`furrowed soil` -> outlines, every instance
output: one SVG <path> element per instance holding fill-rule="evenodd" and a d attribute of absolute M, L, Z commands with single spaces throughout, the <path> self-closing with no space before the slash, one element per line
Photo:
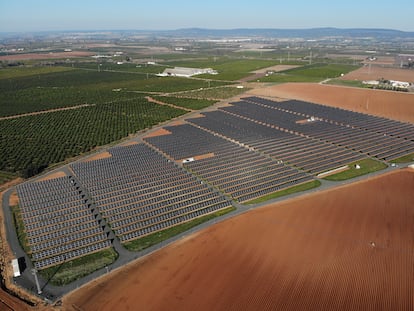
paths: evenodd
<path fill-rule="evenodd" d="M 301 100 L 354 111 L 393 119 L 401 121 L 414 123 L 414 93 L 407 93 L 346 87 L 308 83 L 287 83 L 269 87 L 259 88 L 248 92 L 249 95 L 263 96 L 272 98 L 277 97 Z"/>
<path fill-rule="evenodd" d="M 342 80 L 357 80 L 361 81 L 366 80 L 378 80 L 382 78 L 388 80 L 395 80 L 409 82 L 414 83 L 414 70 L 410 69 L 403 69 L 393 68 L 374 66 L 368 67 L 370 66 L 364 66 L 341 77 Z"/>
<path fill-rule="evenodd" d="M 293 310 L 414 310 L 414 191 L 414 170 L 400 170 L 367 180 L 297 198 L 254 210 L 205 229 L 198 234 L 173 244 L 85 286 L 63 299 L 64 310 Z"/>

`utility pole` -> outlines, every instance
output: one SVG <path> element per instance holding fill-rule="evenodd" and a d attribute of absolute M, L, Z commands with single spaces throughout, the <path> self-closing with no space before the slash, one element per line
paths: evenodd
<path fill-rule="evenodd" d="M 42 290 L 41 290 L 37 275 L 37 270 L 35 269 L 31 269 L 31 271 L 34 276 L 37 289 L 37 293 L 40 295 L 42 292 Z"/>

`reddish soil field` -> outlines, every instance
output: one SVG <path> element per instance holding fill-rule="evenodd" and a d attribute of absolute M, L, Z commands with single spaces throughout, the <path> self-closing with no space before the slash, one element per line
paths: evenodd
<path fill-rule="evenodd" d="M 247 93 L 251 95 L 296 99 L 350 110 L 389 118 L 405 122 L 410 122 L 414 123 L 414 93 L 409 93 L 395 92 L 379 90 L 375 90 L 326 85 L 307 83 L 287 83 L 284 84 L 252 90 Z"/>
<path fill-rule="evenodd" d="M 64 310 L 296 310 L 414 310 L 414 192 L 414 170 L 405 170 L 331 190 L 316 193 L 251 211 L 208 228 L 195 235 L 173 244 L 84 287 L 63 299 Z"/>
<path fill-rule="evenodd" d="M 38 60 L 52 59 L 69 58 L 86 57 L 94 55 L 95 53 L 88 52 L 82 51 L 71 51 L 73 52 L 43 53 L 38 53 L 18 54 L 12 55 L 0 56 L 0 60 L 10 61 L 11 60 L 31 60 L 29 59 Z"/>
<path fill-rule="evenodd" d="M 21 301 L 17 298 L 10 295 L 6 292 L 1 289 L 0 290 L 0 310 L 5 311 L 11 311 L 22 310 L 22 311 L 26 310 L 30 310 L 30 307 L 23 302 Z"/>
<path fill-rule="evenodd" d="M 361 81 L 366 80 L 378 80 L 382 78 L 389 80 L 395 80 L 409 82 L 414 82 L 414 70 L 406 69 L 389 68 L 385 67 L 373 66 L 372 65 L 370 69 L 367 65 L 358 69 L 347 74 L 340 79 L 345 80 L 357 80 Z"/>

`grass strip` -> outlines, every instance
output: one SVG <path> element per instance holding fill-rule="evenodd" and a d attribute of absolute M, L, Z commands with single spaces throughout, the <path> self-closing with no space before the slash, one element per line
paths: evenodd
<path fill-rule="evenodd" d="M 249 205 L 262 203 L 277 198 L 295 193 L 309 190 L 315 188 L 319 187 L 322 183 L 318 180 L 314 180 L 309 182 L 298 185 L 282 190 L 251 200 L 243 203 L 245 205 Z"/>
<path fill-rule="evenodd" d="M 397 163 L 395 164 L 402 163 L 406 163 L 413 162 L 414 160 L 414 153 L 413 153 L 406 155 L 399 158 L 395 159 L 389 162 L 393 163 Z"/>
<path fill-rule="evenodd" d="M 52 284 L 58 286 L 63 286 L 105 267 L 114 262 L 118 258 L 118 254 L 112 247 L 101 251 L 65 262 L 63 264 L 41 270 L 39 273 L 44 279 L 49 281 Z"/>
<path fill-rule="evenodd" d="M 23 220 L 21 213 L 20 208 L 17 204 L 16 206 L 12 206 L 10 207 L 12 212 L 14 225 L 15 227 L 18 239 L 21 246 L 26 253 L 30 253 L 31 252 L 30 248 L 28 244 L 27 235 L 25 231 L 25 228 Z"/>
<path fill-rule="evenodd" d="M 384 169 L 388 166 L 387 165 L 379 161 L 368 158 L 363 160 L 356 161 L 350 164 L 349 165 L 349 169 L 345 171 L 325 177 L 324 180 L 335 181 L 341 181 L 346 180 L 367 174 Z M 359 165 L 359 169 L 356 168 L 356 165 Z"/>
<path fill-rule="evenodd" d="M 217 212 L 203 216 L 182 224 L 160 231 L 135 240 L 123 243 L 124 247 L 131 251 L 140 251 L 147 248 L 159 243 L 179 234 L 188 230 L 198 225 L 220 216 L 224 215 L 233 211 L 237 208 L 232 206 L 231 207 L 217 211 Z"/>

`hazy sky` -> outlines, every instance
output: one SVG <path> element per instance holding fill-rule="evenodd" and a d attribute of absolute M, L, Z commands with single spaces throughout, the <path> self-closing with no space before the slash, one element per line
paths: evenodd
<path fill-rule="evenodd" d="M 351 28 L 388 28 L 409 31 L 414 31 L 414 0 L 387 1 L 383 0 L 347 0 L 343 1 L 315 0 L 300 0 L 288 1 L 266 0 L 206 0 L 202 1 L 194 0 L 115 0 L 111 1 L 101 0 L 0 0 L 0 32 L 58 30 L 108 30 L 112 29 L 163 30 L 193 27 L 221 29 L 240 28 L 303 28 L 326 27 Z"/>

